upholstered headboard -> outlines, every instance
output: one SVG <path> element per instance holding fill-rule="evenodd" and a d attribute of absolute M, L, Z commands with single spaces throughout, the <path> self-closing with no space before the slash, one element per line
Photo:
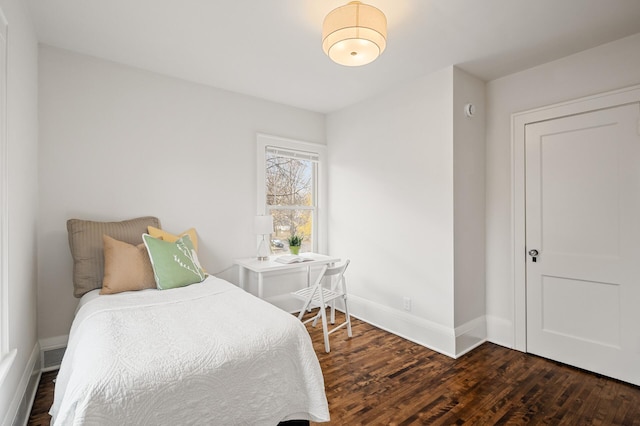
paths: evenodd
<path fill-rule="evenodd" d="M 117 222 L 103 222 L 75 219 L 68 219 L 67 225 L 69 244 L 74 263 L 73 272 L 74 296 L 79 298 L 90 290 L 101 288 L 104 272 L 104 260 L 103 235 L 107 235 L 117 240 L 135 245 L 143 243 L 142 234 L 147 232 L 148 226 L 160 228 L 160 221 L 157 217 L 148 216 Z"/>

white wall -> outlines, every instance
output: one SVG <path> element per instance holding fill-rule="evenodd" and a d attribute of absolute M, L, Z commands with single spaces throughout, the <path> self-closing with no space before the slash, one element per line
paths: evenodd
<path fill-rule="evenodd" d="M 513 313 L 514 303 L 512 263 L 512 241 L 511 146 L 510 114 L 640 83 L 640 33 L 632 36 L 607 44 L 543 65 L 489 82 L 486 87 L 487 105 L 486 140 L 487 144 L 486 181 L 486 244 L 487 258 L 486 281 L 488 339 L 511 348 L 514 343 Z"/>
<path fill-rule="evenodd" d="M 486 309 L 488 338 L 496 343 L 513 346 L 513 279 L 511 269 L 511 161 L 510 116 L 514 112 L 640 83 L 640 34 L 487 83 L 485 108 L 481 108 L 484 84 L 452 66 L 328 116 L 326 129 L 329 148 L 329 247 L 331 254 L 352 258 L 348 281 L 356 313 L 378 325 L 449 354 L 459 353 L 454 337 L 479 322 Z M 67 334 L 76 301 L 71 294 L 71 264 L 64 222 L 70 217 L 117 220 L 148 214 L 159 215 L 165 228 L 177 232 L 195 225 L 202 241 L 202 260 L 212 272 L 228 267 L 234 257 L 253 255 L 255 248 L 251 225 L 255 207 L 255 132 L 260 132 L 323 144 L 326 126 L 322 115 L 194 84 L 43 46 L 40 51 L 40 146 L 39 335 L 42 339 Z M 18 179 L 26 216 L 13 219 L 28 230 L 35 203 L 29 197 L 36 174 L 24 169 Z M 478 116 L 470 120 L 461 116 L 461 106 L 472 100 L 478 107 Z M 34 149 L 28 143 L 15 149 L 27 164 Z M 35 132 L 28 114 L 21 118 L 27 141 Z M 486 159 L 480 128 L 486 110 Z M 412 298 L 412 312 L 402 310 L 402 296 Z M 32 87 L 21 101 L 29 108 Z M 486 294 L 482 278 L 486 248 Z M 28 71 L 20 74 L 26 88 L 30 75 Z M 485 212 L 480 208 L 486 184 Z M 32 260 L 25 249 L 22 264 Z M 486 231 L 486 245 L 479 244 Z"/>
<path fill-rule="evenodd" d="M 453 102 L 454 155 L 453 159 L 454 171 L 454 322 L 456 329 L 456 343 L 457 353 L 483 342 L 486 337 L 485 312 L 485 152 L 485 82 L 457 68 L 454 67 Z M 470 103 L 475 106 L 475 114 L 471 117 L 465 116 L 464 107 Z"/>
<path fill-rule="evenodd" d="M 179 232 L 194 226 L 199 234 L 200 259 L 209 272 L 215 273 L 232 265 L 232 258 L 253 256 L 256 246 L 252 228 L 256 207 L 256 133 L 261 132 L 293 139 L 325 144 L 325 121 L 323 115 L 151 73 L 54 48 L 40 47 L 40 85 L 39 102 L 40 124 L 40 170 L 39 299 L 39 338 L 51 338 L 68 334 L 77 300 L 72 296 L 72 263 L 67 241 L 66 220 L 73 217 L 97 220 L 120 220 L 145 215 L 154 215 L 160 218 L 163 228 L 171 232 Z M 237 282 L 233 268 L 225 277 Z"/>
<path fill-rule="evenodd" d="M 483 103 L 483 84 L 452 66 L 401 86 L 391 91 L 329 115 L 327 119 L 327 140 L 329 155 L 329 241 L 331 254 L 352 259 L 348 276 L 351 307 L 355 315 L 391 331 L 450 355 L 457 353 L 455 340 L 454 293 L 454 114 L 463 114 L 462 102 Z M 458 133 L 460 147 L 478 142 L 473 152 L 483 152 L 483 128 L 480 120 Z M 460 187 L 465 187 L 466 173 L 484 175 L 481 165 L 471 171 L 461 168 L 456 178 Z M 479 305 L 470 311 L 483 315 L 484 301 L 480 299 L 469 303 Z M 483 202 L 469 201 L 466 206 L 474 205 L 482 219 Z M 403 297 L 410 297 L 412 304 L 410 312 L 403 311 Z M 479 270 L 480 279 L 473 281 L 483 293 L 483 271 Z M 483 194 L 483 179 L 473 186 Z M 458 217 L 459 224 L 464 223 L 467 212 Z M 454 96 L 454 82 L 459 80 L 458 93 Z M 474 244 L 483 250 L 481 240 Z M 482 162 L 482 154 L 476 160 Z"/>
<path fill-rule="evenodd" d="M 9 214 L 8 269 L 9 285 L 8 298 L 9 350 L 17 349 L 17 355 L 6 377 L 0 384 L 0 424 L 9 424 L 26 408 L 22 398 L 29 384 L 33 384 L 32 371 L 38 356 L 36 298 L 36 243 L 38 202 L 37 193 L 37 142 L 38 138 L 37 107 L 37 41 L 26 3 L 20 0 L 2 0 L 0 4 L 9 24 L 8 43 L 8 173 L 9 181 L 8 194 Z"/>

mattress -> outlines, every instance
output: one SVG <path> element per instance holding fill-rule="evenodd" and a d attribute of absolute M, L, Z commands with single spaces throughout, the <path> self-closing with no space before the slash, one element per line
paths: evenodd
<path fill-rule="evenodd" d="M 201 283 L 172 290 L 147 290 L 100 296 L 90 293 L 82 300 L 71 328 L 68 346 L 57 379 L 53 405 L 50 411 L 53 425 L 97 424 L 102 425 L 184 425 L 195 424 L 222 425 L 274 425 L 283 420 L 300 419 L 321 422 L 330 420 L 321 369 L 306 329 L 295 317 L 247 293 L 230 283 L 214 277 L 209 277 Z"/>

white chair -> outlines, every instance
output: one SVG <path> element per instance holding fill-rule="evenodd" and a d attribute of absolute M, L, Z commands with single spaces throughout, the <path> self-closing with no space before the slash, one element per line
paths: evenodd
<path fill-rule="evenodd" d="M 303 324 L 313 321 L 313 326 L 316 325 L 318 318 L 322 319 L 325 348 L 326 352 L 330 352 L 329 335 L 341 328 L 346 327 L 348 336 L 352 338 L 351 322 L 348 309 L 347 298 L 346 282 L 344 274 L 351 260 L 347 260 L 341 265 L 330 267 L 325 264 L 314 284 L 310 286 L 297 291 L 291 294 L 296 298 L 304 301 L 304 304 L 298 316 L 301 321 L 306 311 L 312 309 L 319 308 L 319 312 L 314 316 L 304 321 Z M 327 325 L 326 310 L 327 306 L 331 306 L 331 323 L 335 325 L 335 301 L 342 298 L 344 305 L 345 321 L 329 330 Z M 322 285 L 327 277 L 330 281 L 329 286 Z"/>

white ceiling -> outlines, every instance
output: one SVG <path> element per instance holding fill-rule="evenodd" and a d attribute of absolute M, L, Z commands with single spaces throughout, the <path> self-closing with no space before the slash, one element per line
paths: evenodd
<path fill-rule="evenodd" d="M 388 20 L 388 48 L 379 59 L 366 66 L 354 68 L 344 67 L 331 62 L 321 50 L 321 27 L 325 14 L 349 0 L 27 0 L 40 42 L 175 77 L 324 113 L 340 109 L 393 86 L 454 64 L 487 81 L 636 33 L 640 33 L 640 0 L 364 0 L 384 11 Z"/>

